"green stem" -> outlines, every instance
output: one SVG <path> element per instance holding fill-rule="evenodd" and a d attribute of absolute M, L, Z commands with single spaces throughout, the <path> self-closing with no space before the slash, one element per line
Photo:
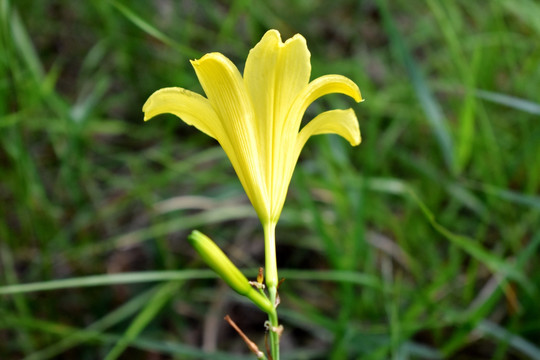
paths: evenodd
<path fill-rule="evenodd" d="M 269 330 L 270 338 L 270 347 L 272 355 L 272 359 L 275 360 L 279 360 L 280 355 L 279 354 L 279 346 L 280 334 L 276 331 L 279 327 L 277 313 L 275 310 L 273 313 L 269 313 L 269 319 L 271 327 Z"/>
<path fill-rule="evenodd" d="M 278 281 L 277 266 L 276 256 L 275 237 L 275 230 L 276 224 L 273 222 L 267 222 L 269 223 L 263 224 L 265 240 L 265 267 L 266 277 L 265 282 L 268 289 L 277 288 Z"/>
<path fill-rule="evenodd" d="M 265 258 L 266 278 L 265 282 L 269 292 L 270 302 L 274 305 L 276 304 L 278 280 L 275 241 L 275 231 L 276 223 L 270 222 L 263 225 L 265 238 Z M 276 331 L 279 326 L 277 312 L 274 308 L 274 311 L 268 313 L 269 321 L 271 327 L 269 330 L 270 336 L 271 352 L 273 360 L 279 360 L 279 338 L 280 334 Z"/>

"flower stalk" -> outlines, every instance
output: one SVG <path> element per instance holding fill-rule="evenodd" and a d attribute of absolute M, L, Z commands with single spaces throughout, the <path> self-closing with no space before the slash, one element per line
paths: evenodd
<path fill-rule="evenodd" d="M 275 234 L 276 222 L 268 222 L 262 225 L 264 229 L 265 247 L 266 280 L 266 285 L 268 289 L 270 302 L 274 307 L 274 312 L 268 313 L 269 317 L 269 330 L 272 356 L 274 360 L 279 360 L 279 337 L 280 335 L 277 329 L 279 329 L 279 325 L 276 307 L 278 278 L 275 239 Z"/>
<path fill-rule="evenodd" d="M 276 223 L 268 222 L 263 225 L 264 232 L 265 250 L 265 266 L 266 280 L 265 278 L 266 285 L 269 290 L 271 296 L 271 289 L 276 289 L 278 282 L 277 259 L 276 252 L 275 235 L 275 231 Z"/>

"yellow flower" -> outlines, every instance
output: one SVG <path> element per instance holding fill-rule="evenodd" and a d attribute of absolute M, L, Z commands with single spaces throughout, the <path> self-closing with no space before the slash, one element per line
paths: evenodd
<path fill-rule="evenodd" d="M 301 150 L 311 135 L 330 133 L 339 134 L 353 145 L 358 145 L 361 140 L 358 122 L 352 109 L 326 111 L 316 117 L 300 130 L 302 118 L 308 106 L 319 97 L 331 93 L 340 93 L 348 95 L 358 102 L 362 101 L 359 89 L 350 79 L 339 75 L 326 75 L 309 82 L 311 70 L 310 55 L 305 38 L 298 34 L 283 43 L 277 30 L 269 30 L 247 56 L 243 78 L 237 67 L 221 53 L 211 53 L 191 62 L 207 97 L 181 88 L 164 88 L 153 93 L 144 105 L 145 120 L 164 113 L 172 113 L 218 141 L 225 151 L 263 225 L 276 224 L 282 210 L 289 184 Z"/>

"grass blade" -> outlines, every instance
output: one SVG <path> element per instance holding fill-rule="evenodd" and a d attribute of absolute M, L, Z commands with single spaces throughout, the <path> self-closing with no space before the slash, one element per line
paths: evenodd
<path fill-rule="evenodd" d="M 116 360 L 124 351 L 137 337 L 154 318 L 161 309 L 177 292 L 180 286 L 180 282 L 171 282 L 162 286 L 149 301 L 139 314 L 133 321 L 122 337 L 118 341 L 105 358 L 105 360 Z"/>
<path fill-rule="evenodd" d="M 152 297 L 161 286 L 157 286 L 131 299 L 127 302 L 104 317 L 90 325 L 85 329 L 77 330 L 62 338 L 59 342 L 33 353 L 22 360 L 45 360 L 56 356 L 67 350 L 80 344 L 90 341 L 95 338 L 95 332 L 101 333 L 108 328 L 118 323 L 141 309 Z"/>
<path fill-rule="evenodd" d="M 479 89 L 475 91 L 475 95 L 479 98 L 495 103 L 513 108 L 519 110 L 526 112 L 533 115 L 540 115 L 540 104 L 536 103 L 532 101 L 508 95 L 490 91 Z"/>
<path fill-rule="evenodd" d="M 426 218 L 435 230 L 470 255 L 484 264 L 494 273 L 498 273 L 518 282 L 529 292 L 533 292 L 534 288 L 530 281 L 513 265 L 507 261 L 499 258 L 486 250 L 479 245 L 472 239 L 466 236 L 455 234 L 440 224 L 435 219 L 435 215 L 430 211 L 426 205 L 413 190 L 409 190 L 409 196 L 419 207 Z"/>
<path fill-rule="evenodd" d="M 478 330 L 486 335 L 493 337 L 499 342 L 507 342 L 510 346 L 512 348 L 518 351 L 527 356 L 532 360 L 540 360 L 540 348 L 529 342 L 523 338 L 515 334 L 511 333 L 507 330 L 500 326 L 488 320 L 484 320 L 478 324 L 477 330 Z"/>
<path fill-rule="evenodd" d="M 197 58 L 201 56 L 200 52 L 194 50 L 188 47 L 178 43 L 174 40 L 169 37 L 152 25 L 130 9 L 124 5 L 116 1 L 111 1 L 111 4 L 118 10 L 130 21 L 136 26 L 143 31 L 149 35 L 159 40 L 170 47 L 178 49 L 182 53 L 187 56 L 193 58 Z"/>
<path fill-rule="evenodd" d="M 488 194 L 513 203 L 528 206 L 532 208 L 540 210 L 540 197 L 532 195 L 527 195 L 514 191 L 502 188 L 497 187 L 489 184 L 470 184 L 471 187 L 479 190 Z"/>
<path fill-rule="evenodd" d="M 440 106 L 428 85 L 421 70 L 411 54 L 397 28 L 387 6 L 386 0 L 378 0 L 377 2 L 382 15 L 385 28 L 397 57 L 401 59 L 407 71 L 421 106 L 437 140 L 438 145 L 448 170 L 454 172 L 454 156 L 453 143 L 447 123 L 447 121 Z"/>
<path fill-rule="evenodd" d="M 13 44 L 15 44 L 20 55 L 24 60 L 28 68 L 37 82 L 43 80 L 44 76 L 44 70 L 30 37 L 27 32 L 17 12 L 14 8 L 11 15 L 11 30 L 13 38 Z"/>
<path fill-rule="evenodd" d="M 187 270 L 134 272 L 115 274 L 96 275 L 84 277 L 76 277 L 72 278 L 24 284 L 9 285 L 0 287 L 0 295 L 16 294 L 84 287 L 103 286 L 119 284 L 166 281 L 175 281 L 198 279 L 212 279 L 218 276 L 211 270 L 201 270 L 189 269 Z M 319 271 L 288 269 L 284 269 L 279 272 L 287 278 L 301 280 L 339 282 L 348 283 L 377 288 L 381 287 L 377 277 L 353 271 Z M 253 275 L 257 274 L 257 269 L 242 270 L 243 273 Z"/>
<path fill-rule="evenodd" d="M 202 279 L 215 278 L 216 276 L 212 270 L 178 270 L 176 271 L 157 271 L 141 272 L 114 274 L 98 275 L 49 281 L 25 284 L 20 284 L 4 286 L 0 287 L 0 295 L 7 294 L 15 294 L 42 291 L 81 287 L 103 286 L 107 285 L 159 281 L 185 280 L 194 279 Z"/>
<path fill-rule="evenodd" d="M 33 318 L 17 317 L 0 310 L 1 328 L 6 328 L 10 327 L 18 330 L 23 328 L 62 337 L 67 337 L 77 331 L 96 342 L 106 344 L 116 343 L 122 338 L 118 335 L 91 330 L 82 329 L 78 329 L 65 325 L 41 320 Z M 221 352 L 208 353 L 194 347 L 176 342 L 157 340 L 140 337 L 131 342 L 132 347 L 150 352 L 157 352 L 177 356 L 181 359 L 197 359 L 220 360 L 249 360 L 253 357 L 245 357 L 237 354 L 231 355 Z"/>

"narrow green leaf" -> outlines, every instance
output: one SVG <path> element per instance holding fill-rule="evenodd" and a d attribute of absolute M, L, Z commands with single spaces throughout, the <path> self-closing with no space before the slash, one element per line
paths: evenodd
<path fill-rule="evenodd" d="M 200 279 L 208 279 L 217 278 L 215 272 L 209 269 L 199 270 L 187 269 L 189 270 L 161 271 L 133 272 L 117 274 L 94 275 L 90 276 L 23 284 L 10 285 L 0 287 L 0 295 L 16 294 L 43 291 L 48 291 L 72 288 L 101 286 L 120 284 L 181 280 Z M 352 271 L 320 271 L 289 269 L 281 269 L 280 274 L 287 278 L 301 280 L 317 281 L 346 282 L 359 285 L 381 288 L 380 281 L 375 276 Z M 250 276 L 255 276 L 259 270 L 256 269 L 241 270 Z"/>
<path fill-rule="evenodd" d="M 411 198 L 419 207 L 426 218 L 435 230 L 467 253 L 481 262 L 489 268 L 492 272 L 497 273 L 516 281 L 522 285 L 527 291 L 532 292 L 534 288 L 528 279 L 512 264 L 491 254 L 475 242 L 475 240 L 466 236 L 455 234 L 437 222 L 434 215 L 414 191 L 409 190 L 409 194 Z"/>
<path fill-rule="evenodd" d="M 108 328 L 122 321 L 141 309 L 152 297 L 161 286 L 158 285 L 136 296 L 118 308 L 114 310 L 99 320 L 93 323 L 84 329 L 78 329 L 65 336 L 58 342 L 31 354 L 22 360 L 46 360 L 54 357 L 82 343 L 88 342 L 96 338 L 96 333 L 101 333 Z"/>
<path fill-rule="evenodd" d="M 77 331 L 96 342 L 106 344 L 114 344 L 120 340 L 121 336 L 94 330 L 78 329 L 62 324 L 55 323 L 34 318 L 18 317 L 0 310 L 0 317 L 2 328 L 10 328 L 16 330 L 23 328 L 58 336 L 62 338 L 70 335 Z M 230 360 L 249 360 L 253 357 L 246 357 L 236 354 L 232 355 L 221 352 L 217 352 L 209 353 L 194 347 L 180 343 L 176 341 L 166 341 L 140 337 L 132 341 L 131 346 L 149 352 L 157 352 L 163 354 L 168 354 L 176 356 L 180 359 Z M 297 358 L 288 358 L 292 360 Z"/>
<path fill-rule="evenodd" d="M 460 174 L 463 171 L 469 162 L 472 153 L 475 136 L 476 99 L 473 91 L 476 81 L 475 75 L 477 71 L 478 67 L 481 62 L 481 53 L 478 49 L 474 54 L 471 66 L 469 71 L 464 71 L 464 80 L 466 83 L 466 87 L 462 106 L 460 116 L 459 134 L 457 146 L 457 169 Z"/>
<path fill-rule="evenodd" d="M 116 1 L 110 0 L 111 4 L 116 8 L 130 21 L 140 29 L 151 36 L 161 41 L 167 45 L 174 48 L 178 49 L 182 53 L 187 56 L 194 58 L 200 57 L 200 52 L 194 50 L 177 42 L 169 37 L 145 20 L 140 16 L 124 5 Z"/>
<path fill-rule="evenodd" d="M 125 350 L 138 336 L 155 317 L 161 309 L 177 292 L 180 286 L 180 282 L 170 282 L 162 286 L 149 301 L 139 314 L 133 321 L 126 331 L 113 348 L 106 356 L 104 360 L 116 360 Z"/>
<path fill-rule="evenodd" d="M 11 30 L 13 38 L 13 42 L 17 49 L 36 81 L 40 82 L 44 77 L 44 70 L 30 37 L 27 32 L 16 10 L 12 8 L 11 19 Z"/>
<path fill-rule="evenodd" d="M 529 113 L 535 115 L 540 115 L 540 104 L 532 101 L 508 95 L 496 92 L 479 89 L 475 90 L 475 95 L 479 98 L 495 103 L 506 106 Z"/>
<path fill-rule="evenodd" d="M 93 255 L 111 250 L 116 248 L 138 244 L 151 239 L 184 230 L 192 229 L 203 225 L 237 219 L 256 218 L 256 214 L 251 205 L 238 205 L 215 208 L 192 215 L 179 218 L 168 219 L 162 222 L 158 222 L 150 227 L 140 229 L 104 240 L 98 243 L 91 243 L 86 246 L 67 250 L 70 254 L 79 256 L 92 254 Z"/>
<path fill-rule="evenodd" d="M 514 191 L 503 188 L 501 188 L 487 184 L 471 184 L 471 187 L 478 189 L 488 194 L 510 202 L 522 205 L 528 206 L 535 209 L 540 209 L 540 196 L 528 195 Z"/>
<path fill-rule="evenodd" d="M 540 348 L 528 341 L 524 338 L 510 332 L 504 328 L 489 320 L 483 320 L 477 325 L 477 330 L 484 334 L 494 338 L 499 342 L 507 342 L 511 348 L 518 351 L 527 356 L 532 360 L 540 360 Z"/>
<path fill-rule="evenodd" d="M 502 0 L 498 0 L 499 3 L 505 7 L 508 12 L 516 15 L 518 19 L 529 25 L 533 29 L 540 35 L 540 21 L 537 20 L 540 18 L 540 6 L 537 1 L 531 0 L 516 0 L 510 1 Z"/>
<path fill-rule="evenodd" d="M 454 171 L 454 153 L 452 140 L 446 119 L 441 108 L 424 77 L 421 70 L 411 54 L 397 28 L 390 12 L 388 8 L 386 0 L 377 0 L 378 5 L 382 16 L 385 29 L 388 34 L 396 56 L 402 61 L 407 71 L 418 99 L 423 110 L 437 140 L 438 145 L 448 170 Z"/>
<path fill-rule="evenodd" d="M 127 273 L 98 275 L 91 276 L 48 281 L 35 283 L 10 285 L 0 287 L 0 295 L 5 294 L 14 294 L 50 290 L 54 290 L 81 287 L 103 286 L 105 285 L 160 281 L 166 281 L 215 278 L 216 276 L 214 272 L 210 270 L 178 270 L 176 271 L 156 271 Z"/>

